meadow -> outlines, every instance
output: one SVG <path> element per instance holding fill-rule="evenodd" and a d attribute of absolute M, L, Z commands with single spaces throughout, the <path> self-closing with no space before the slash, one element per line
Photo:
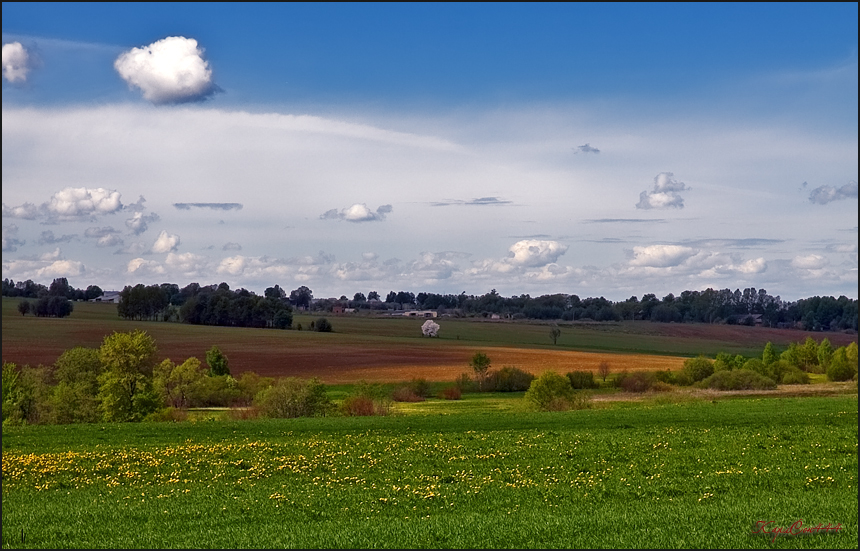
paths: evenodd
<path fill-rule="evenodd" d="M 554 413 L 497 412 L 383 417 L 56 426 L 3 427 L 3 548 L 255 547 L 460 547 L 778 548 L 857 547 L 857 394 L 826 398 L 744 399 L 674 403 L 645 402 L 633 405 Z M 840 528 L 808 535 L 773 535 L 775 527 L 788 529 L 802 519 L 803 526 Z"/>

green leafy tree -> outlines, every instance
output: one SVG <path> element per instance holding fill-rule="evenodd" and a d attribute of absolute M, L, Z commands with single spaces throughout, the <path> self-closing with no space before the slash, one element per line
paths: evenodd
<path fill-rule="evenodd" d="M 479 390 L 484 390 L 485 385 L 489 368 L 491 367 L 491 360 L 484 352 L 475 352 L 470 361 L 469 364 L 475 374 L 476 379 L 478 384 Z"/>
<path fill-rule="evenodd" d="M 31 304 L 28 300 L 23 300 L 18 303 L 17 308 L 18 312 L 22 314 L 23 317 L 25 315 L 31 312 Z"/>
<path fill-rule="evenodd" d="M 779 359 L 774 346 L 770 341 L 765 346 L 762 356 L 762 361 L 766 367 Z"/>
<path fill-rule="evenodd" d="M 323 317 L 317 320 L 314 326 L 314 330 L 318 332 L 332 332 L 333 330 L 331 323 L 327 319 Z"/>
<path fill-rule="evenodd" d="M 152 375 L 157 351 L 154 341 L 148 334 L 140 330 L 126 333 L 115 332 L 105 338 L 99 350 L 99 358 L 105 369 L 98 379 L 99 385 L 99 396 L 103 420 L 111 422 L 139 421 L 159 407 L 158 397 L 153 387 Z"/>
<path fill-rule="evenodd" d="M 332 410 L 332 404 L 326 393 L 326 388 L 317 378 L 306 380 L 292 377 L 279 379 L 274 385 L 260 392 L 255 399 L 255 403 L 264 416 L 276 418 L 287 418 L 323 416 Z"/>
<path fill-rule="evenodd" d="M 854 378 L 857 373 L 857 368 L 856 364 L 852 365 L 848 358 L 846 347 L 839 347 L 834 352 L 831 359 L 830 364 L 826 372 L 828 379 L 832 381 L 848 381 Z"/>
<path fill-rule="evenodd" d="M 829 366 L 834 350 L 828 338 L 826 338 L 819 344 L 817 352 L 818 362 L 821 367 L 826 370 Z"/>
<path fill-rule="evenodd" d="M 553 371 L 546 371 L 533 381 L 525 394 L 525 400 L 534 408 L 540 411 L 561 411 L 572 409 L 577 402 L 576 393 L 572 387 L 569 379 Z"/>
<path fill-rule="evenodd" d="M 206 353 L 206 362 L 209 368 L 209 374 L 213 376 L 229 375 L 230 371 L 228 365 L 228 358 L 220 350 L 217 346 L 213 345 Z"/>
<path fill-rule="evenodd" d="M 155 367 L 153 381 L 155 390 L 167 406 L 175 408 L 189 408 L 192 391 L 199 380 L 205 377 L 205 373 L 201 368 L 201 362 L 196 357 L 191 357 L 181 364 L 177 365 L 167 358 Z"/>
<path fill-rule="evenodd" d="M 104 370 L 99 355 L 99 349 L 81 347 L 76 347 L 62 353 L 55 363 L 54 376 L 57 382 L 51 398 L 53 422 L 61 424 L 66 423 L 89 423 L 98 422 L 101 417 L 98 398 L 99 386 L 98 379 Z"/>
<path fill-rule="evenodd" d="M 701 355 L 694 358 L 690 358 L 684 361 L 683 369 L 692 380 L 694 382 L 700 381 L 708 377 L 714 373 L 714 366 L 712 361 Z"/>

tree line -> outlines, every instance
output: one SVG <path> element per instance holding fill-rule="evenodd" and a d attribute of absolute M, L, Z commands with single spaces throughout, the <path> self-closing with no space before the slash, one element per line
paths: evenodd
<path fill-rule="evenodd" d="M 652 293 L 615 302 L 602 297 L 581 298 L 575 294 L 558 293 L 532 297 L 527 294 L 504 297 L 494 289 L 483 295 L 420 293 L 405 291 L 389 291 L 384 300 L 378 291 L 356 292 L 351 300 L 344 295 L 339 298 L 314 299 L 312 290 L 303 285 L 287 294 L 278 284 L 268 288 L 261 297 L 245 289 L 231 290 L 226 283 L 204 286 L 192 283 L 183 288 L 171 283 L 146 286 L 140 284 L 123 288 L 118 309 L 120 316 L 133 319 L 157 319 L 199 324 L 291 328 L 293 309 L 313 311 L 330 311 L 337 306 L 368 310 L 430 309 L 462 316 L 498 316 L 513 319 L 532 319 L 578 321 L 607 321 L 640 320 L 667 323 L 715 323 L 759 325 L 776 328 L 799 328 L 810 331 L 858 331 L 858 301 L 847 297 L 815 296 L 794 301 L 785 301 L 763 289 L 706 289 L 702 291 L 684 291 L 677 296 L 671 293 L 661 298 Z M 63 296 L 71 300 L 85 300 L 102 295 L 101 289 L 92 285 L 83 290 L 72 288 L 64 278 L 57 278 L 49 288 L 29 280 L 20 282 L 3 279 L 3 296 L 38 298 L 46 296 Z"/>

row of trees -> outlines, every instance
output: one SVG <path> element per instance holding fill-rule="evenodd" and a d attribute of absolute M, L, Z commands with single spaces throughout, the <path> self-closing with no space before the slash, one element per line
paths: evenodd
<path fill-rule="evenodd" d="M 286 322 L 290 310 L 279 305 L 305 310 L 328 311 L 337 305 L 361 309 L 390 309 L 413 308 L 442 310 L 465 316 L 487 316 L 494 314 L 510 318 L 607 321 L 642 320 L 683 323 L 688 322 L 740 324 L 761 324 L 767 327 L 796 327 L 811 331 L 858 330 L 858 300 L 846 297 L 816 296 L 789 302 L 756 288 L 694 291 L 683 291 L 678 297 L 670 293 L 662 298 L 649 294 L 616 302 L 600 297 L 581 298 L 577 295 L 560 293 L 533 297 L 527 294 L 503 298 L 495 289 L 483 295 L 420 293 L 405 291 L 390 291 L 383 300 L 378 292 L 356 293 L 350 301 L 344 294 L 338 299 L 314 299 L 312 291 L 304 285 L 288 293 L 277 285 L 267 288 L 262 298 L 242 288 L 232 292 L 226 283 L 204 286 L 192 283 L 181 289 L 176 284 L 164 283 L 160 285 L 125 287 L 119 312 L 122 317 L 138 319 L 169 319 L 203 324 L 263 327 L 290 327 Z M 73 289 L 65 278 L 57 278 L 49 288 L 29 280 L 21 282 L 3 279 L 3 295 L 30 298 L 60 295 L 75 301 L 101 296 L 101 289 L 91 285 L 85 290 Z"/>

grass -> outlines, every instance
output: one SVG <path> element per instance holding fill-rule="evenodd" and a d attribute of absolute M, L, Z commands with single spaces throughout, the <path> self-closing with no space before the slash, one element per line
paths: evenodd
<path fill-rule="evenodd" d="M 492 403 L 503 398 L 488 393 L 477 411 L 451 415 L 408 415 L 377 418 L 340 418 L 149 424 L 6 427 L 3 432 L 2 547 L 157 547 L 328 547 L 545 547 L 760 548 L 857 547 L 857 395 L 822 398 L 744 399 L 666 403 L 649 402 L 565 413 L 494 412 Z M 807 525 L 842 523 L 836 534 L 776 537 L 751 533 L 755 522 L 771 520 L 785 528 L 800 519 Z"/>

